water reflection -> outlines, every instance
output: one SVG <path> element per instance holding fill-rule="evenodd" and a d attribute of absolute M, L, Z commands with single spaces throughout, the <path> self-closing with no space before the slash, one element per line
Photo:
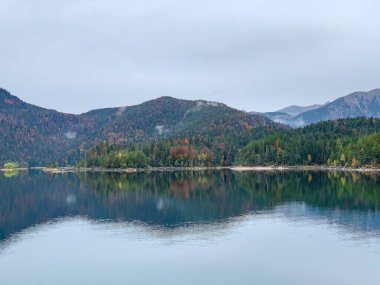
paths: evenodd
<path fill-rule="evenodd" d="M 341 225 L 352 231 L 371 232 L 376 235 L 380 230 L 380 189 L 379 176 L 367 174 L 349 173 L 305 172 L 270 172 L 264 173 L 254 172 L 236 173 L 228 171 L 182 172 L 164 172 L 127 174 L 109 173 L 64 174 L 50 175 L 37 171 L 32 171 L 28 173 L 22 172 L 15 176 L 0 176 L 0 240 L 5 240 L 21 230 L 59 218 L 71 216 L 80 216 L 95 220 L 105 220 L 114 222 L 135 221 L 149 226 L 170 229 L 181 227 L 187 224 L 206 223 L 222 223 L 236 217 L 248 214 L 274 213 L 295 219 L 321 219 Z"/>

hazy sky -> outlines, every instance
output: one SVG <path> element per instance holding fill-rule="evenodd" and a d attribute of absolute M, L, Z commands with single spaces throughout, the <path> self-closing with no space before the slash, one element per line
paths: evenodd
<path fill-rule="evenodd" d="M 101 107 L 131 105 L 162 96 L 192 99 L 204 99 L 223 102 L 239 109 L 261 111 L 275 110 L 291 104 L 308 104 L 325 102 L 358 90 L 368 90 L 380 87 L 380 0 L 246 0 L 70 0 L 0 0 L 0 86 L 27 102 L 62 111 L 78 113 Z"/>

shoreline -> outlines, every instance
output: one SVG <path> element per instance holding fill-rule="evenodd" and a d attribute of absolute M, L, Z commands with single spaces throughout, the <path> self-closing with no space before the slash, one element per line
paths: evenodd
<path fill-rule="evenodd" d="M 234 166 L 229 169 L 236 171 L 242 172 L 249 171 L 330 171 L 335 172 L 333 171 L 350 172 L 380 172 L 380 168 L 377 167 L 373 168 L 360 167 L 356 168 L 350 167 L 328 166 L 320 165 L 309 165 L 287 166 Z"/>
<path fill-rule="evenodd" d="M 277 166 L 273 165 L 271 166 L 239 166 L 217 167 L 154 167 L 137 169 L 135 168 L 115 169 L 109 168 L 88 168 L 66 167 L 51 168 L 37 167 L 14 169 L 11 170 L 7 169 L 0 169 L 0 172 L 24 170 L 40 170 L 45 172 L 54 174 L 63 173 L 74 173 L 97 172 L 120 173 L 160 172 L 195 171 L 218 170 L 229 170 L 239 172 L 255 172 L 278 171 L 314 171 L 349 172 L 374 173 L 380 172 L 380 168 L 369 168 L 361 167 L 357 168 L 347 167 L 327 166 L 319 165 L 309 165 L 289 166 L 283 165 Z"/>
<path fill-rule="evenodd" d="M 30 169 L 31 168 L 18 168 L 10 169 L 0 168 L 0 172 L 5 172 L 20 171 L 26 171 Z"/>

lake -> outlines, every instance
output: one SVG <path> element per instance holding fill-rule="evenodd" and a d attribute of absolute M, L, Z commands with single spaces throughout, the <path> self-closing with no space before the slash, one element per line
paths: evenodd
<path fill-rule="evenodd" d="M 165 172 L 122 174 L 115 173 L 49 174 L 39 171 L 0 173 L 0 284 L 92 284 L 322 284 L 380 284 L 380 175 L 342 172 L 251 172 L 211 171 Z"/>

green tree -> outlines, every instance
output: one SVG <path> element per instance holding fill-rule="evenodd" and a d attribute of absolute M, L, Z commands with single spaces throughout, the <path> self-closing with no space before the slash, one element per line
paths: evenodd
<path fill-rule="evenodd" d="M 8 162 L 4 164 L 4 168 L 7 169 L 14 169 L 19 168 L 19 164 L 16 162 Z"/>

